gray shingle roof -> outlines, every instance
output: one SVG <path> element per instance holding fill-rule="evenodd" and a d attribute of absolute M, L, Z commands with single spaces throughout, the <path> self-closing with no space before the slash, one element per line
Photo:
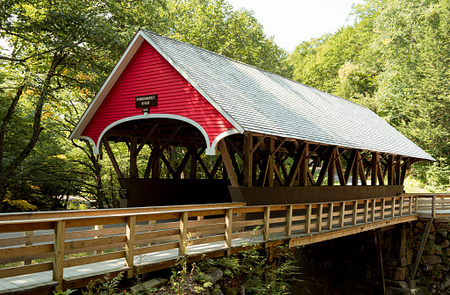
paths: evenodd
<path fill-rule="evenodd" d="M 353 103 L 341 98 L 302 84 L 228 58 L 206 50 L 147 31 L 141 30 L 165 57 L 169 59 L 180 69 L 206 94 L 246 131 L 292 138 L 339 146 L 407 156 L 421 159 L 434 160 L 432 157 L 373 112 L 365 107 Z"/>

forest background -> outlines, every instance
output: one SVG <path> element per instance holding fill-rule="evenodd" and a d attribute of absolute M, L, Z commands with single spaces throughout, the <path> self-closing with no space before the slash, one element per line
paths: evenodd
<path fill-rule="evenodd" d="M 436 162 L 415 163 L 408 179 L 408 188 L 435 191 L 449 191 L 450 180 L 450 0 L 366 0 L 363 4 L 354 6 L 355 24 L 340 28 L 337 32 L 301 43 L 291 54 L 279 47 L 271 37 L 266 36 L 262 26 L 249 10 L 242 9 L 236 10 L 224 0 L 75 0 L 2 0 L 0 4 L 0 36 L 7 44 L 0 52 L 0 212 L 28 210 L 46 210 L 63 208 L 69 205 L 68 196 L 77 196 L 88 201 L 96 208 L 114 207 L 118 205 L 118 182 L 108 159 L 95 155 L 89 142 L 67 139 L 70 133 L 138 29 L 143 28 L 213 51 L 314 87 L 370 108 L 435 158 Z M 127 149 L 125 145 L 119 153 L 119 164 L 126 170 Z"/>

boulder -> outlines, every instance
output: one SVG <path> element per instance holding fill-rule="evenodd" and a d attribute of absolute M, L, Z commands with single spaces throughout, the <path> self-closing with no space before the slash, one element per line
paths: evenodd
<path fill-rule="evenodd" d="M 223 275 L 223 271 L 220 269 L 215 269 L 207 273 L 205 273 L 206 277 L 206 281 L 210 282 L 214 285 L 221 279 Z"/>
<path fill-rule="evenodd" d="M 440 244 L 440 246 L 442 249 L 446 248 L 450 246 L 450 241 L 448 240 L 446 240 Z"/>
<path fill-rule="evenodd" d="M 442 258 L 438 256 L 434 255 L 424 255 L 426 256 L 422 256 L 422 261 L 424 264 L 428 264 L 433 265 L 442 263 Z"/>
<path fill-rule="evenodd" d="M 135 292 L 145 291 L 149 289 L 156 288 L 157 288 L 167 283 L 168 281 L 167 279 L 159 278 L 155 278 L 150 280 L 149 280 L 131 287 L 131 290 Z"/>

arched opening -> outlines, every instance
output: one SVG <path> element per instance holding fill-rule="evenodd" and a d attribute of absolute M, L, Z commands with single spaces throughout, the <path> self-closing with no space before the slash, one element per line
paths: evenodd
<path fill-rule="evenodd" d="M 118 176 L 121 187 L 122 205 L 126 207 L 168 205 L 195 204 L 229 202 L 231 198 L 228 189 L 229 182 L 224 167 L 221 155 L 206 155 L 207 149 L 211 149 L 209 138 L 199 124 L 195 125 L 187 119 L 181 119 L 175 116 L 155 116 L 150 118 L 149 115 L 112 124 L 102 133 L 101 142 L 105 151 L 110 158 Z"/>

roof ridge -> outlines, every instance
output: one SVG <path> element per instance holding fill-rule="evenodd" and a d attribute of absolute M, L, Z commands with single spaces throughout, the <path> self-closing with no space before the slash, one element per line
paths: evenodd
<path fill-rule="evenodd" d="M 199 49 L 206 52 L 229 60 L 255 69 L 261 72 L 267 73 L 267 74 L 276 76 L 291 82 L 313 89 L 314 91 L 318 91 L 327 95 L 331 95 L 344 101 L 369 110 L 372 111 L 367 107 L 341 97 L 334 94 L 329 93 L 311 86 L 289 78 L 280 75 L 257 67 L 235 59 L 226 56 L 213 51 L 196 46 L 192 44 L 188 43 L 172 38 L 171 38 L 146 29 L 141 28 L 139 29 L 148 33 L 149 33 L 165 39 L 181 43 L 194 48 Z"/>

